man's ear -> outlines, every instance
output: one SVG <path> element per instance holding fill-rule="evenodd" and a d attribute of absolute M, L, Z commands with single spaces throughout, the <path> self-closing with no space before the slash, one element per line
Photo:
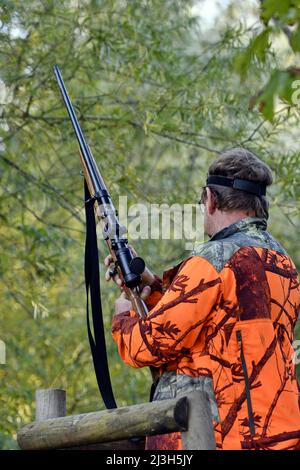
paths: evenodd
<path fill-rule="evenodd" d="M 210 188 L 208 187 L 206 188 L 207 200 L 207 210 L 210 215 L 213 215 L 217 208 L 216 204 L 216 200 L 214 195 Z"/>

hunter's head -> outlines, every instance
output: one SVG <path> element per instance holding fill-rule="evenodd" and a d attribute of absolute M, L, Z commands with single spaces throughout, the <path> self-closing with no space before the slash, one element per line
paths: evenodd
<path fill-rule="evenodd" d="M 251 151 L 241 148 L 235 148 L 227 151 L 221 154 L 210 166 L 208 172 L 208 181 L 202 192 L 201 201 L 204 205 L 204 224 L 205 232 L 210 236 L 225 227 L 237 221 L 246 217 L 251 217 L 268 218 L 268 211 L 269 205 L 265 193 L 265 187 L 271 185 L 273 181 L 271 169 Z M 231 183 L 235 180 L 234 186 L 239 187 L 244 189 L 234 189 Z"/>

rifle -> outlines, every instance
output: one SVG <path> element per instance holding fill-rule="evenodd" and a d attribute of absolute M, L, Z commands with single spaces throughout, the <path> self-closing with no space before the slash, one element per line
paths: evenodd
<path fill-rule="evenodd" d="M 112 202 L 111 198 L 98 167 L 81 129 L 65 86 L 58 66 L 54 65 L 54 73 L 59 87 L 79 145 L 80 156 L 85 182 L 85 198 L 87 225 L 87 231 L 85 261 L 85 266 L 87 297 L 87 314 L 88 332 L 97 380 L 100 392 L 105 403 L 108 408 L 115 408 L 116 406 L 111 387 L 107 362 L 100 295 L 100 281 L 95 219 L 101 224 L 104 237 L 118 273 L 123 282 L 123 289 L 126 295 L 131 302 L 134 310 L 142 319 L 146 318 L 148 310 L 139 293 L 139 286 L 141 282 L 141 275 L 145 268 L 144 260 L 140 257 L 133 257 L 128 245 L 128 241 L 124 236 L 126 232 L 126 227 L 120 225 L 117 212 Z M 89 300 L 89 288 L 91 293 L 91 298 L 94 332 L 95 340 L 90 329 L 88 308 Z M 157 383 L 158 373 L 156 368 L 150 367 L 153 383 Z M 95 249 L 91 251 L 91 243 Z M 102 364 L 99 363 L 101 353 Z M 99 322 L 99 312 L 101 317 Z"/>

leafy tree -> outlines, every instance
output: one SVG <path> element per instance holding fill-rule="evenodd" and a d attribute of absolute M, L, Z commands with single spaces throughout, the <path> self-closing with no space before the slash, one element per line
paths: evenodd
<path fill-rule="evenodd" d="M 237 56 L 236 67 L 243 78 L 248 71 L 251 61 L 258 61 L 263 64 L 267 64 L 270 57 L 276 65 L 273 69 L 264 87 L 259 92 L 253 101 L 258 103 L 263 114 L 268 120 L 273 121 L 275 112 L 276 98 L 280 98 L 282 101 L 291 105 L 295 103 L 296 98 L 294 83 L 299 89 L 299 84 L 296 80 L 300 75 L 300 70 L 294 57 L 290 64 L 282 62 L 278 56 L 274 44 L 284 36 L 287 43 L 287 53 L 292 57 L 298 54 L 300 50 L 300 4 L 298 0 L 284 0 L 279 2 L 275 0 L 260 0 L 260 15 L 261 25 L 259 32 L 251 37 L 248 47 Z"/>

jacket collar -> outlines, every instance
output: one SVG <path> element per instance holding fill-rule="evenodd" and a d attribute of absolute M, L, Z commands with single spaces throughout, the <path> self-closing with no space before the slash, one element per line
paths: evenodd
<path fill-rule="evenodd" d="M 220 240 L 228 237 L 238 232 L 247 232 L 255 230 L 259 231 L 263 231 L 267 229 L 267 220 L 263 218 L 253 217 L 247 217 L 242 219 L 237 222 L 226 227 L 219 231 L 210 238 L 210 241 Z"/>

